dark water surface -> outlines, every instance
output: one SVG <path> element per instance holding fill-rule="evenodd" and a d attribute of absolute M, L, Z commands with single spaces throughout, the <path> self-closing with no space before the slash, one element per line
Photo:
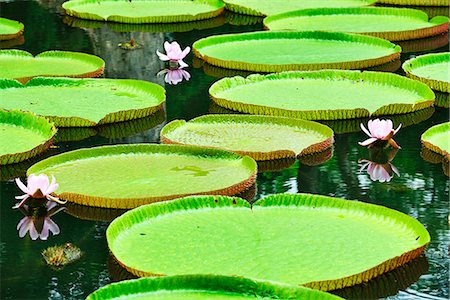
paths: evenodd
<path fill-rule="evenodd" d="M 448 110 L 436 108 L 409 117 L 410 123 L 418 123 L 403 128 L 395 139 L 402 147 L 391 162 L 398 168 L 400 176 L 394 176 L 390 182 L 373 182 L 366 171 L 358 172 L 363 163 L 358 163 L 359 159 L 369 158 L 369 151 L 356 143 L 366 138 L 357 128 L 356 122 L 354 133 L 337 134 L 332 158 L 317 167 L 298 162 L 286 169 L 258 174 L 256 200 L 268 194 L 306 192 L 339 197 L 383 205 L 408 214 L 423 223 L 430 233 L 432 239 L 425 256 L 368 283 L 338 292 L 343 297 L 362 299 L 382 298 L 397 299 L 445 299 L 449 297 L 448 267 L 449 235 L 448 225 L 449 203 L 449 182 L 440 165 L 427 162 L 421 157 L 420 135 L 431 126 L 449 120 Z M 26 26 L 24 40 L 16 40 L 9 44 L 2 43 L 0 47 L 24 49 L 34 54 L 53 49 L 81 51 L 98 55 L 106 61 L 106 77 L 143 79 L 163 85 L 167 91 L 166 112 L 147 119 L 104 127 L 93 130 L 59 130 L 57 148 L 51 149 L 44 157 L 78 148 L 119 143 L 159 142 L 159 132 L 164 124 L 178 118 L 188 119 L 219 110 L 211 105 L 208 95 L 208 87 L 221 76 L 233 74 L 203 65 L 190 54 L 187 59 L 191 80 L 175 86 L 167 85 L 156 73 L 164 67 L 155 54 L 156 49 L 162 50 L 164 40 L 176 40 L 183 46 L 190 45 L 199 38 L 215 34 L 260 30 L 262 26 L 258 19 L 227 14 L 214 20 L 194 24 L 192 28 L 175 28 L 148 26 L 127 28 L 89 22 L 81 23 L 63 16 L 58 0 L 0 2 L 0 16 L 22 21 Z M 11 167 L 1 167 L 1 241 L 0 245 L 1 287 L 0 299 L 82 299 L 96 289 L 114 280 L 124 278 L 124 273 L 117 270 L 109 257 L 105 234 L 106 228 L 116 212 L 71 206 L 51 218 L 59 225 L 61 233 L 44 241 L 33 241 L 27 236 L 19 238 L 16 227 L 23 214 L 10 208 L 15 203 L 14 196 L 21 194 L 11 179 L 25 174 L 30 162 Z M 84 256 L 79 262 L 59 270 L 50 269 L 42 259 L 41 251 L 50 246 L 67 242 L 73 243 L 82 249 Z M 117 45 L 129 39 L 133 37 L 145 47 L 132 51 L 121 50 Z M 414 55 L 430 52 L 448 51 L 448 45 L 426 52 L 402 54 L 402 61 Z M 333 124 L 337 132 L 348 131 L 348 123 Z"/>

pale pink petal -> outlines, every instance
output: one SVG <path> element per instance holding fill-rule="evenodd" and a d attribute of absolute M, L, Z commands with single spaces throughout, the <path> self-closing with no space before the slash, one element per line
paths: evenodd
<path fill-rule="evenodd" d="M 363 160 L 359 162 L 365 162 L 361 167 L 359 171 L 360 174 L 366 167 L 368 167 L 371 163 L 371 162 L 366 160 Z"/>
<path fill-rule="evenodd" d="M 399 127 L 398 125 L 397 129 L 394 130 L 394 135 L 401 129 L 402 125 L 403 124 L 399 124 Z"/>
<path fill-rule="evenodd" d="M 188 63 L 187 65 L 183 60 L 178 60 L 178 65 L 179 63 L 180 68 L 188 67 Z"/>
<path fill-rule="evenodd" d="M 21 182 L 20 178 L 16 178 L 15 181 L 18 187 L 25 193 L 30 194 L 30 193 L 27 187 Z"/>
<path fill-rule="evenodd" d="M 391 167 L 393 172 L 399 177 L 400 177 L 400 174 L 398 170 L 394 165 L 390 164 Z"/>
<path fill-rule="evenodd" d="M 16 229 L 19 230 L 23 225 L 28 218 L 31 218 L 27 216 L 26 216 L 22 218 L 17 225 Z"/>
<path fill-rule="evenodd" d="M 365 133 L 370 137 L 372 137 L 372 134 L 366 129 L 362 123 L 361 122 L 360 126 L 363 132 Z"/>
<path fill-rule="evenodd" d="M 50 196 L 52 195 L 47 195 L 46 197 L 48 200 L 53 201 L 59 204 L 64 204 L 68 201 L 64 200 L 60 200 L 58 197 Z"/>
<path fill-rule="evenodd" d="M 31 217 L 27 217 L 27 219 L 22 225 L 19 231 L 19 237 L 22 238 L 24 237 L 29 230 L 32 225 L 32 219 Z"/>
<path fill-rule="evenodd" d="M 26 202 L 29 197 L 30 196 L 26 195 L 28 197 L 26 197 L 20 202 L 13 206 L 12 209 L 16 209 L 23 206 Z"/>
<path fill-rule="evenodd" d="M 46 195 L 53 193 L 58 187 L 60 185 L 56 183 L 56 180 L 54 176 L 52 174 L 52 180 L 50 184 L 47 189 L 48 190 L 43 191 L 43 194 Z"/>
<path fill-rule="evenodd" d="M 357 143 L 362 146 L 367 146 L 375 142 L 376 141 L 378 140 L 375 138 L 370 138 L 362 142 Z"/>
<path fill-rule="evenodd" d="M 47 201 L 46 205 L 47 209 L 47 211 L 49 211 L 58 205 L 56 204 L 58 203 L 51 201 Z"/>
<path fill-rule="evenodd" d="M 44 222 L 42 230 L 39 235 L 40 239 L 43 240 L 47 240 L 47 239 L 49 235 L 49 227 L 45 219 Z"/>
<path fill-rule="evenodd" d="M 182 70 L 182 74 L 184 78 L 184 79 L 188 81 L 191 77 L 190 73 L 184 70 Z"/>
<path fill-rule="evenodd" d="M 39 234 L 34 226 L 33 222 L 30 222 L 30 228 L 29 233 L 30 237 L 32 240 L 36 240 L 39 236 Z"/>
<path fill-rule="evenodd" d="M 172 46 L 172 44 L 167 41 L 165 41 L 164 44 L 164 48 L 166 52 L 166 53 L 170 51 Z"/>
<path fill-rule="evenodd" d="M 166 55 L 162 53 L 161 53 L 158 51 L 156 51 L 157 54 L 160 60 L 165 61 L 167 61 L 171 59 Z"/>
<path fill-rule="evenodd" d="M 157 73 L 157 76 L 161 76 L 166 74 L 170 71 L 168 69 L 164 69 L 162 70 Z"/>
<path fill-rule="evenodd" d="M 20 200 L 22 200 L 29 197 L 29 195 L 27 194 L 26 194 L 19 196 L 15 196 L 15 199 Z"/>
<path fill-rule="evenodd" d="M 47 225 L 49 230 L 54 234 L 52 235 L 58 235 L 60 232 L 60 230 L 58 226 L 54 221 L 49 218 L 46 218 L 45 221 Z"/>

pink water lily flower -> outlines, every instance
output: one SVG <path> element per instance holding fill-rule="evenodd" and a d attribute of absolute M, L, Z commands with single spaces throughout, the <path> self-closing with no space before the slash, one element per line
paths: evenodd
<path fill-rule="evenodd" d="M 164 79 L 166 83 L 170 84 L 171 85 L 175 85 L 183 81 L 183 79 L 188 81 L 191 77 L 190 73 L 185 70 L 181 68 L 177 68 L 179 69 L 165 69 L 159 72 L 158 72 L 157 76 L 160 76 L 165 75 Z"/>
<path fill-rule="evenodd" d="M 393 164 L 389 162 L 382 164 L 371 161 L 364 159 L 363 159 L 358 162 L 365 164 L 361 167 L 360 172 L 361 172 L 366 168 L 367 168 L 367 172 L 369 175 L 372 181 L 387 182 L 389 182 L 393 177 L 395 173 L 399 177 L 401 175 L 400 174 L 398 170 Z"/>
<path fill-rule="evenodd" d="M 53 201 L 60 204 L 63 204 L 67 201 L 58 200 L 60 199 L 51 195 L 58 187 L 54 175 L 50 183 L 48 176 L 44 174 L 37 175 L 31 174 L 27 180 L 27 187 L 22 183 L 19 178 L 16 178 L 15 181 L 18 186 L 25 194 L 21 196 L 15 196 L 16 199 L 21 201 L 13 207 L 13 209 L 18 208 L 23 206 L 29 198 L 40 199 L 45 198 L 50 201 Z"/>
<path fill-rule="evenodd" d="M 377 119 L 373 120 L 368 120 L 368 128 L 367 130 L 361 122 L 360 126 L 362 131 L 366 133 L 370 138 L 362 142 L 359 142 L 359 145 L 372 147 L 376 141 L 385 141 L 394 148 L 399 149 L 400 147 L 392 138 L 400 129 L 402 125 L 401 123 L 394 131 L 393 127 L 393 123 L 390 119 L 384 120 Z"/>
<path fill-rule="evenodd" d="M 186 47 L 182 52 L 180 45 L 176 42 L 175 41 L 171 43 L 170 43 L 166 41 L 164 44 L 164 49 L 165 47 L 166 54 L 161 53 L 157 50 L 156 52 L 160 60 L 165 61 L 173 62 L 177 62 L 180 68 L 183 68 L 188 66 L 183 60 L 187 55 L 190 51 L 190 47 Z"/>

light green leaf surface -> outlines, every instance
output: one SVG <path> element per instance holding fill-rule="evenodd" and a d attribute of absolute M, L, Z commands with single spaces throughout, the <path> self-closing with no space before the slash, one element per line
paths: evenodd
<path fill-rule="evenodd" d="M 20 22 L 13 20 L 12 20 L 5 18 L 1 18 L 0 16 L 0 41 L 2 40 L 6 40 L 13 39 L 21 35 L 22 34 L 24 29 L 24 25 Z"/>
<path fill-rule="evenodd" d="M 430 128 L 421 135 L 421 140 L 425 147 L 443 156 L 446 156 L 450 158 L 450 122 L 439 124 Z"/>

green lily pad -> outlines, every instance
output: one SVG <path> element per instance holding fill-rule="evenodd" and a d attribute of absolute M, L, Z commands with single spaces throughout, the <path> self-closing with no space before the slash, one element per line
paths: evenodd
<path fill-rule="evenodd" d="M 100 1 L 94 0 L 72 0 L 64 2 L 62 6 L 68 15 L 83 19 L 115 22 L 122 23 L 167 23 L 197 21 L 215 17 L 219 15 L 224 9 L 224 4 L 219 0 L 131 0 L 127 1 L 121 0 L 104 0 Z"/>
<path fill-rule="evenodd" d="M 269 31 L 212 36 L 198 40 L 193 45 L 193 50 L 195 55 L 210 64 L 225 68 L 261 72 L 276 72 L 292 70 L 305 70 L 329 68 L 340 69 L 360 69 L 382 64 L 395 60 L 399 57 L 401 48 L 385 40 L 368 36 L 334 32 L 275 32 Z"/>
<path fill-rule="evenodd" d="M 276 73 L 267 75 L 252 74 L 246 78 L 238 77 L 221 79 L 212 85 L 209 92 L 214 102 L 220 106 L 233 110 L 246 113 L 283 116 L 314 120 L 331 120 L 359 118 L 373 116 L 400 114 L 417 111 L 432 105 L 434 100 L 434 93 L 425 84 L 390 73 L 331 70 L 321 71 Z"/>
<path fill-rule="evenodd" d="M 264 25 L 271 30 L 317 31 L 333 31 L 366 34 L 394 41 L 416 39 L 437 35 L 448 31 L 449 18 L 442 16 L 436 17 L 428 21 L 428 16 L 421 10 L 377 7 L 357 7 L 355 8 L 324 8 L 299 10 L 271 16 L 264 19 Z"/>
<path fill-rule="evenodd" d="M 398 5 L 411 6 L 447 6 L 447 8 L 450 4 L 450 0 L 378 0 L 377 3 L 384 4 Z"/>
<path fill-rule="evenodd" d="M 105 63 L 101 58 L 93 55 L 78 52 L 58 51 L 51 51 L 43 52 L 34 57 L 28 52 L 20 50 L 0 50 L 0 78 L 4 78 L 15 79 L 23 83 L 25 83 L 33 77 L 42 76 L 47 76 L 56 77 L 60 76 L 69 77 L 97 77 L 103 74 Z"/>
<path fill-rule="evenodd" d="M 300 0 L 281 1 L 265 0 L 224 0 L 226 9 L 227 9 L 236 13 L 249 15 L 260 16 L 272 15 L 301 9 L 312 8 L 337 7 L 351 7 L 364 6 L 374 4 L 377 0 L 306 0 L 308 1 Z"/>
<path fill-rule="evenodd" d="M 14 80 L 0 79 L 0 98 L 4 100 L 0 104 L 0 109 L 18 109 L 24 111 L 30 111 L 38 115 L 46 117 L 58 127 L 85 127 L 127 121 L 146 117 L 161 109 L 165 101 L 165 91 L 160 85 L 140 80 L 108 79 L 79 79 L 57 78 L 34 78 L 24 85 Z"/>
<path fill-rule="evenodd" d="M 413 58 L 404 62 L 402 66 L 408 77 L 421 81 L 429 85 L 433 89 L 443 92 L 450 93 L 450 52 L 445 52 L 443 53 L 427 54 Z"/>
<path fill-rule="evenodd" d="M 211 194 L 234 195 L 243 191 L 252 185 L 255 181 L 257 170 L 256 162 L 249 157 L 243 157 L 231 152 L 221 150 L 169 145 L 139 144 L 120 145 L 81 149 L 60 154 L 41 161 L 30 167 L 26 173 L 54 175 L 59 184 L 57 196 L 71 202 L 89 206 L 119 208 L 131 208 L 148 203 L 173 199 L 189 195 L 202 194 Z"/>
<path fill-rule="evenodd" d="M 323 151 L 333 145 L 333 131 L 326 126 L 315 122 L 281 117 L 238 115 L 207 115 L 193 119 L 188 122 L 181 120 L 175 120 L 165 126 L 161 132 L 161 141 L 165 144 L 174 144 L 191 145 L 229 150 L 242 155 L 247 155 L 258 161 L 272 160 L 306 155 Z"/>
<path fill-rule="evenodd" d="M 169 202 L 143 206 L 122 215 L 111 223 L 106 232 L 109 247 L 115 257 L 129 271 L 138 276 L 201 274 L 233 275 L 305 286 L 323 290 L 333 290 L 367 281 L 404 264 L 421 255 L 430 240 L 428 232 L 418 221 L 402 213 L 380 206 L 324 196 L 305 194 L 269 195 L 251 206 L 248 202 L 238 198 L 217 196 L 188 197 Z"/>
<path fill-rule="evenodd" d="M 5 40 L 15 39 L 16 38 L 23 34 L 24 29 L 24 25 L 20 22 L 13 20 L 12 20 L 5 18 L 1 18 L 0 16 L 0 41 Z"/>
<path fill-rule="evenodd" d="M 450 157 L 450 122 L 440 124 L 436 125 L 430 128 L 422 134 L 421 139 L 423 145 L 427 148 L 445 157 Z"/>
<path fill-rule="evenodd" d="M 18 111 L 7 111 L 0 109 L 0 165 L 16 163 L 26 160 L 43 152 L 49 148 L 53 141 L 53 138 L 56 133 L 56 128 L 46 119 L 35 115 L 31 113 L 27 113 Z"/>
<path fill-rule="evenodd" d="M 260 282 L 246 278 L 215 275 L 183 275 L 177 276 L 136 279 L 117 283 L 110 284 L 101 288 L 88 296 L 86 300 L 121 299 L 187 299 L 256 299 L 315 299 L 319 300 L 324 299 L 343 299 L 337 296 L 323 292 L 303 287 L 287 285 L 278 283 Z"/>

